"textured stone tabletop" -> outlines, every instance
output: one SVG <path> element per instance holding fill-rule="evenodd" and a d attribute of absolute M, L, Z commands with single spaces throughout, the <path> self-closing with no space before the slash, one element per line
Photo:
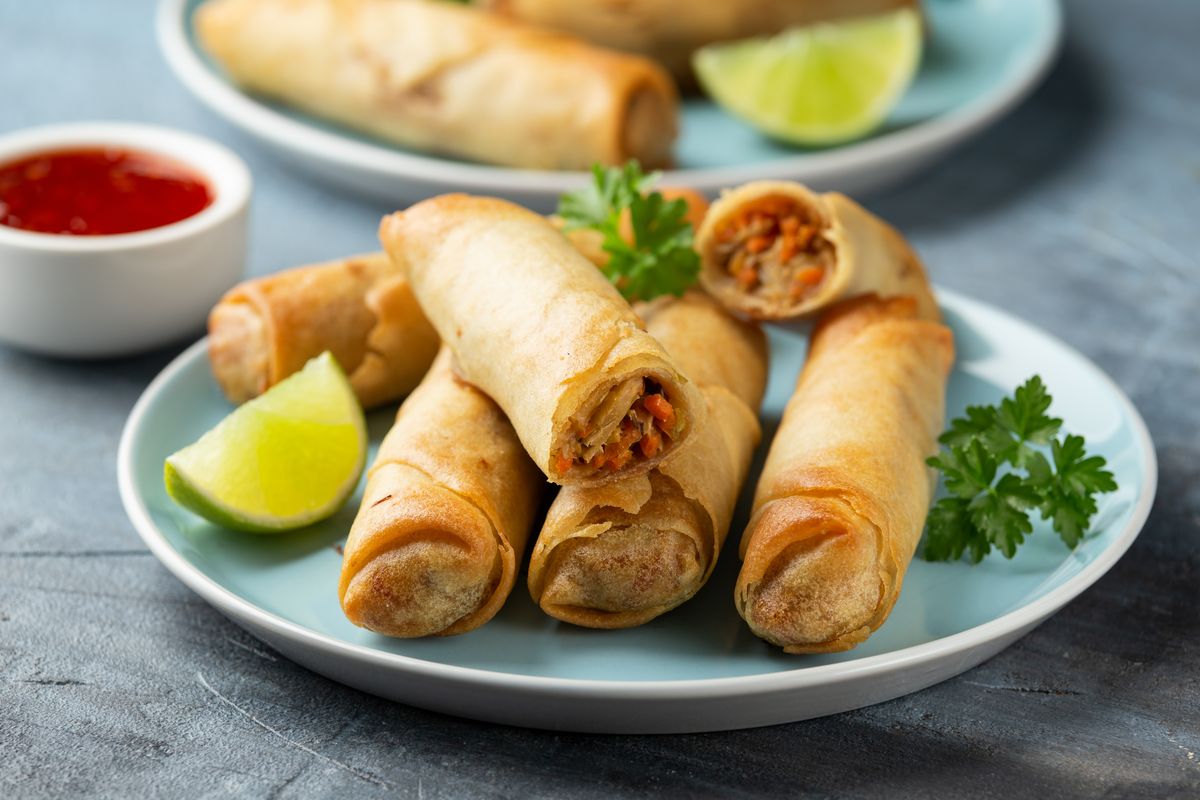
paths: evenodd
<path fill-rule="evenodd" d="M 959 678 L 886 704 L 810 722 L 729 733 L 662 737 L 565 735 L 474 723 L 381 701 L 296 667 L 225 620 L 169 574 L 144 548 L 120 507 L 114 465 L 120 428 L 139 393 L 179 347 L 128 360 L 89 363 L 47 360 L 0 348 L 0 797 L 272 796 L 549 797 L 832 795 L 854 797 L 1200 797 L 1200 40 L 1200 2 L 1082 0 L 1067 3 L 1067 37 L 1062 57 L 1044 86 L 1009 118 L 904 189 L 865 200 L 911 236 L 939 283 L 1009 309 L 1083 350 L 1128 392 L 1145 417 L 1157 445 L 1161 472 L 1157 502 L 1141 538 L 1105 578 L 1015 646 Z M 0 132 L 51 121 L 109 119 L 157 121 L 215 137 L 245 155 L 256 176 L 250 267 L 255 274 L 371 248 L 382 207 L 308 182 L 198 105 L 167 72 L 153 41 L 152 0 L 0 0 Z"/>

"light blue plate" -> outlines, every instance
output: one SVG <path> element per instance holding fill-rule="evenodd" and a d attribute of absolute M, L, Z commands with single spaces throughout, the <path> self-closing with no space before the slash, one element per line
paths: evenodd
<path fill-rule="evenodd" d="M 1109 462 L 1121 489 L 1103 497 L 1092 531 L 1075 552 L 1069 552 L 1043 522 L 1013 561 L 993 554 L 980 565 L 913 563 L 896 609 L 878 634 L 850 653 L 788 657 L 752 636 L 733 609 L 732 589 L 738 566 L 736 543 L 746 517 L 745 499 L 713 578 L 690 603 L 644 626 L 626 631 L 590 631 L 563 624 L 544 616 L 531 601 L 521 579 L 501 614 L 478 631 L 447 639 L 393 640 L 356 628 L 342 616 L 336 595 L 341 559 L 339 550 L 359 503 L 357 496 L 332 520 L 292 534 L 262 538 L 218 529 L 172 503 L 163 489 L 163 458 L 208 430 L 231 411 L 210 375 L 204 341 L 185 352 L 154 381 L 131 414 L 122 443 L 119 470 L 125 506 L 144 539 L 173 572 L 217 607 L 290 656 L 327 675 L 388 697 L 486 719 L 589 730 L 693 730 L 752 725 L 829 713 L 913 690 L 963 670 L 1007 644 L 1098 579 L 1132 543 L 1149 510 L 1156 483 L 1155 453 L 1141 418 L 1120 390 L 1084 357 L 1039 330 L 985 305 L 943 291 L 943 307 L 956 336 L 958 356 L 948 389 L 948 414 L 958 415 L 967 404 L 993 403 L 1035 372 L 1042 375 L 1054 397 L 1053 412 Z M 767 433 L 750 486 L 803 360 L 806 340 L 794 333 L 773 328 L 770 378 L 762 415 Z M 384 409 L 368 417 L 373 447 L 389 427 L 395 409 Z M 563 704 L 558 711 L 511 701 L 522 693 Z M 653 702 L 685 699 L 701 704 L 651 713 Z M 866 687 L 845 688 L 849 679 L 872 679 Z M 650 704 L 617 711 L 622 700 Z M 735 701 L 756 696 L 763 705 Z"/>
<path fill-rule="evenodd" d="M 758 178 L 795 179 L 819 188 L 858 193 L 899 180 L 998 118 L 1032 90 L 1052 62 L 1061 34 L 1061 14 L 1056 0 L 925 0 L 930 35 L 916 80 L 881 128 L 863 140 L 834 148 L 806 150 L 771 140 L 703 98 L 684 104 L 681 136 L 676 148 L 677 169 L 667 172 L 666 181 L 710 192 Z M 485 166 L 410 152 L 239 91 L 199 48 L 191 22 L 192 12 L 204 0 L 162 0 L 158 23 L 160 42 L 169 64 L 185 85 L 218 113 L 296 160 L 297 164 L 351 188 L 398 200 L 452 190 L 499 194 L 535 207 L 551 206 L 559 193 L 584 181 L 582 173 L 547 172 Z"/>

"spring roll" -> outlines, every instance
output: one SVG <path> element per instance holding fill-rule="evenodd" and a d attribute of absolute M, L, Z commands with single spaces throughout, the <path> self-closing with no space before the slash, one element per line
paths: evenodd
<path fill-rule="evenodd" d="M 237 404 L 252 398 L 302 368 L 308 360 L 328 350 L 338 359 L 365 408 L 388 403 L 410 392 L 419 382 L 437 353 L 438 336 L 418 305 L 405 277 L 382 252 L 292 269 L 242 283 L 228 292 L 209 314 L 210 360 L 214 376 L 228 398 Z"/>
<path fill-rule="evenodd" d="M 623 628 L 643 624 L 691 598 L 711 575 L 729 527 L 734 507 L 760 435 L 757 412 L 766 384 L 767 356 L 766 340 L 759 327 L 732 318 L 709 296 L 694 290 L 683 298 L 639 306 L 649 332 L 662 343 L 703 392 L 709 411 L 689 441 L 672 458 L 648 472 L 598 487 L 564 487 L 553 502 L 531 556 L 527 583 L 534 599 L 551 617 L 592 628 Z"/>
<path fill-rule="evenodd" d="M 607 482 L 627 473 L 646 472 L 688 438 L 704 409 L 703 400 L 614 287 L 546 219 L 504 200 L 445 194 L 385 218 L 379 232 L 387 252 L 406 272 L 420 305 L 454 354 L 457 373 L 492 397 L 509 417 L 528 453 L 552 482 L 566 484 Z"/>
<path fill-rule="evenodd" d="M 787 28 L 828 20 L 881 13 L 905 7 L 918 7 L 918 0 L 722 0 L 718 2 L 697 2 L 690 0 L 484 0 L 483 5 L 516 20 L 572 34 L 609 48 L 642 55 L 655 59 L 682 81 L 689 80 L 691 54 L 709 43 L 775 34 Z"/>
<path fill-rule="evenodd" d="M 752 182 L 723 194 L 711 207 L 697 235 L 697 248 L 702 260 L 700 283 L 729 308 L 761 320 L 788 320 L 809 316 L 841 300 L 871 292 L 882 297 L 908 295 L 917 299 L 922 318 L 937 319 L 937 307 L 920 260 L 898 232 L 847 197 L 838 193 L 816 194 L 798 183 L 777 181 Z"/>
<path fill-rule="evenodd" d="M 257 396 L 327 349 L 334 353 L 348 374 L 361 402 L 368 408 L 394 401 L 410 392 L 424 375 L 438 348 L 437 334 L 423 314 L 399 268 L 382 251 L 298 268 L 246 281 L 228 292 L 209 315 L 210 361 L 218 383 L 231 402 L 240 403 Z M 598 232 L 582 228 L 566 234 L 572 245 L 599 267 L 609 260 Z M 703 195 L 686 188 L 662 188 L 661 193 L 669 199 L 682 198 L 688 203 L 688 219 L 697 230 L 708 205 Z"/>
<path fill-rule="evenodd" d="M 936 439 L 942 428 L 946 381 L 953 357 L 952 333 L 941 323 L 919 319 L 916 301 L 907 297 L 884 300 L 871 296 L 842 303 L 824 314 L 813 332 L 809 355 L 794 393 L 786 408 L 757 486 L 752 515 L 740 545 L 744 562 L 735 587 L 735 606 L 755 634 L 791 653 L 833 652 L 855 647 L 884 623 L 900 592 L 902 581 L 923 529 L 934 486 L 933 474 L 924 461 L 937 450 Z"/>
<path fill-rule="evenodd" d="M 594 163 L 619 164 L 633 158 L 648 166 L 666 165 L 677 129 L 678 99 L 671 77 L 651 60 L 598 48 L 572 37 L 516 23 L 466 6 L 421 0 L 209 0 L 196 11 L 195 28 L 204 48 L 242 87 L 406 147 L 495 164 L 542 169 L 587 169 Z"/>
<path fill-rule="evenodd" d="M 452 374 L 449 350 L 443 350 L 418 388 L 404 402 L 371 467 L 362 503 L 344 549 L 339 595 L 344 613 L 352 623 L 387 636 L 410 637 L 459 634 L 482 626 L 498 612 L 511 591 L 536 510 L 542 478 L 522 448 L 511 425 L 490 399 Z"/>

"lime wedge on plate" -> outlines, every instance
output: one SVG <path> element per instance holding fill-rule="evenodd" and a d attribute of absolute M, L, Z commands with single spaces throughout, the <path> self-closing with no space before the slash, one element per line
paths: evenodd
<path fill-rule="evenodd" d="M 275 532 L 301 527 L 333 515 L 353 492 L 364 465 L 367 447 L 363 412 L 344 373 L 328 351 L 257 398 L 245 403 L 193 444 L 169 456 L 164 464 L 167 493 L 178 503 L 220 526 L 252 532 Z"/>
<path fill-rule="evenodd" d="M 882 16 L 823 23 L 790 29 L 770 38 L 759 38 L 706 46 L 693 55 L 693 63 L 701 85 L 717 103 L 765 133 L 799 145 L 830 145 L 862 136 L 880 125 L 913 79 L 920 61 L 923 39 L 922 23 L 918 13 L 909 8 Z"/>

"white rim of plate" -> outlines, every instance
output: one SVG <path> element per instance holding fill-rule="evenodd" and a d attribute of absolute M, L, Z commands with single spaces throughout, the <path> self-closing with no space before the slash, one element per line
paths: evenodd
<path fill-rule="evenodd" d="M 1024 606 L 973 628 L 925 643 L 848 662 L 798 668 L 776 672 L 717 678 L 641 681 L 611 681 L 526 675 L 451 665 L 350 644 L 300 626 L 264 610 L 213 581 L 174 550 L 152 520 L 134 482 L 133 444 L 143 418 L 165 387 L 207 347 L 207 338 L 199 340 L 175 358 L 147 387 L 132 410 L 122 434 L 118 454 L 118 480 L 122 504 L 140 536 L 159 561 L 183 583 L 222 613 L 267 629 L 278 636 L 314 647 L 328 654 L 445 681 L 464 682 L 500 689 L 529 690 L 576 698 L 665 699 L 708 699 L 765 694 L 823 685 L 882 674 L 900 667 L 911 667 L 966 652 L 1037 623 L 1058 610 L 1102 577 L 1128 549 L 1143 527 L 1156 495 L 1158 470 L 1154 445 L 1141 415 L 1122 389 L 1102 370 L 1082 353 L 1036 326 L 988 304 L 948 290 L 938 289 L 938 297 L 953 306 L 979 309 L 1026 327 L 1057 343 L 1103 381 L 1114 394 L 1132 424 L 1139 454 L 1147 465 L 1144 488 L 1136 501 L 1129 520 L 1118 536 L 1098 557 L 1066 582 Z"/>
<path fill-rule="evenodd" d="M 382 144 L 367 142 L 296 120 L 247 95 L 222 79 L 204 62 L 187 38 L 185 12 L 188 0 L 161 0 L 156 22 L 158 40 L 168 64 L 179 80 L 216 114 L 280 148 L 351 169 L 430 184 L 460 184 L 460 188 L 504 192 L 522 191 L 558 194 L 574 188 L 588 179 L 588 173 L 521 169 L 464 163 L 412 153 Z M 1062 11 L 1058 0 L 1045 0 L 1050 22 L 1037 43 L 1009 80 L 953 111 L 923 123 L 826 152 L 803 154 L 751 165 L 665 170 L 664 181 L 711 192 L 746 180 L 766 168 L 776 175 L 797 176 L 817 184 L 850 170 L 870 171 L 901 157 L 947 147 L 977 133 L 1018 104 L 1045 77 L 1059 50 L 1062 38 Z"/>

